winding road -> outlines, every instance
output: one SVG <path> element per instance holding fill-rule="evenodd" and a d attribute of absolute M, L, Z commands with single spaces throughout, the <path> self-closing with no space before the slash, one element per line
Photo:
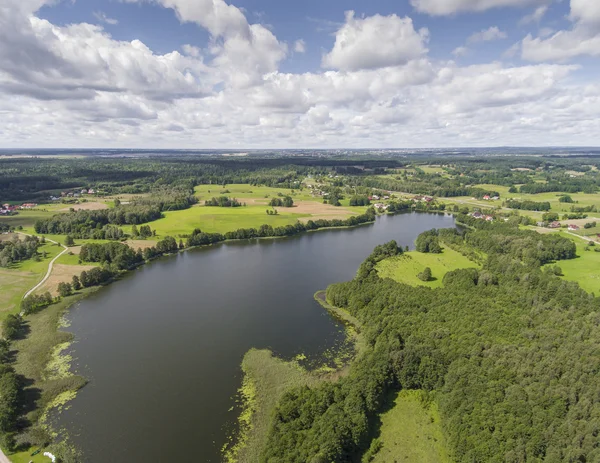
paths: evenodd
<path fill-rule="evenodd" d="M 43 285 L 50 276 L 55 262 L 58 258 L 68 251 L 68 247 L 57 242 L 53 240 L 46 238 L 46 241 L 62 246 L 64 249 L 56 256 L 50 261 L 47 272 L 43 279 L 35 286 L 25 293 L 23 300 L 29 296 L 36 290 Z M 34 236 L 29 234 L 19 233 L 27 236 Z"/>

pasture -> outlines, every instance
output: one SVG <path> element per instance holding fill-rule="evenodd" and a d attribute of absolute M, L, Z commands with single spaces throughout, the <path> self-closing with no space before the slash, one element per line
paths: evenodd
<path fill-rule="evenodd" d="M 381 278 L 390 278 L 396 281 L 413 286 L 425 286 L 434 288 L 442 286 L 442 279 L 447 272 L 462 268 L 475 268 L 480 266 L 458 252 L 446 247 L 441 254 L 423 253 L 413 251 L 407 252 L 402 255 L 386 259 L 378 263 L 376 268 Z M 432 280 L 425 282 L 419 279 L 417 275 L 423 271 L 428 266 L 432 272 Z"/>

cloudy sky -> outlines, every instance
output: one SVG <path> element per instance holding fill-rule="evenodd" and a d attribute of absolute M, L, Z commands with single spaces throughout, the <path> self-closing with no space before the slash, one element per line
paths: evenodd
<path fill-rule="evenodd" d="M 52 0 L 0 0 L 0 148 L 53 147 L 214 148 L 334 148 L 497 146 L 600 146 L 600 0 Z"/>

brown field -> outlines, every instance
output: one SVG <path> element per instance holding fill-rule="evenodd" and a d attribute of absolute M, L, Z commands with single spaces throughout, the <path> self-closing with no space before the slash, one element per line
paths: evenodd
<path fill-rule="evenodd" d="M 132 248 L 137 251 L 138 248 L 144 249 L 152 247 L 156 245 L 156 242 L 147 240 L 128 240 L 124 242 Z"/>
<path fill-rule="evenodd" d="M 100 202 L 87 202 L 83 203 L 70 205 L 58 211 L 63 212 L 68 212 L 71 208 L 75 210 L 100 210 L 107 209 L 108 205 L 104 203 Z"/>
<path fill-rule="evenodd" d="M 19 236 L 13 233 L 8 233 L 6 234 L 0 234 L 0 241 L 7 241 L 12 239 L 16 236 Z"/>
<path fill-rule="evenodd" d="M 65 282 L 70 283 L 74 275 L 79 276 L 82 271 L 87 271 L 96 267 L 93 265 L 74 265 L 54 264 L 50 277 L 46 280 L 42 286 L 36 290 L 36 293 L 43 293 L 48 291 L 55 296 L 59 294 L 57 290 L 59 282 Z"/>
<path fill-rule="evenodd" d="M 81 252 L 81 246 L 71 246 L 73 247 L 69 247 L 69 250 L 67 254 L 72 253 L 70 254 L 79 255 Z"/>

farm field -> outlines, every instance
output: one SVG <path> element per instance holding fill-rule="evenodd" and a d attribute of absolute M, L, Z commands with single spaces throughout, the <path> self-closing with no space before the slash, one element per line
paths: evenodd
<path fill-rule="evenodd" d="M 241 228 L 257 228 L 264 224 L 275 227 L 293 224 L 300 220 L 304 221 L 322 219 L 346 218 L 364 213 L 366 207 L 348 207 L 349 199 L 342 200 L 342 207 L 336 207 L 322 203 L 322 198 L 313 196 L 307 188 L 303 191 L 238 184 L 223 186 L 214 185 L 200 185 L 195 188 L 195 194 L 199 199 L 199 204 L 185 210 L 165 212 L 164 218 L 148 223 L 157 236 L 151 239 L 161 239 L 168 235 L 175 237 L 188 234 L 197 228 L 209 233 L 223 233 Z M 204 206 L 204 201 L 219 196 L 228 196 L 246 204 L 246 206 L 231 208 Z M 277 194 L 292 196 L 295 204 L 292 208 L 277 207 L 278 215 L 267 215 L 266 210 L 271 208 L 268 204 L 271 198 L 281 197 Z M 131 226 L 123 226 L 125 233 L 131 233 Z"/>
<path fill-rule="evenodd" d="M 423 391 L 403 390 L 393 398 L 393 407 L 381 415 L 381 423 L 379 439 L 382 445 L 372 461 L 374 463 L 406 462 L 433 463 L 450 463 L 451 461 L 447 450 L 437 405 L 435 401 L 428 403 L 424 401 L 424 395 Z"/>
<path fill-rule="evenodd" d="M 446 247 L 441 254 L 423 253 L 413 251 L 404 253 L 403 255 L 386 259 L 378 263 L 377 270 L 381 278 L 390 278 L 396 281 L 414 286 L 425 286 L 434 288 L 442 286 L 442 279 L 447 272 L 462 268 L 474 268 L 479 266 L 458 252 Z M 421 280 L 416 276 L 423 271 L 428 266 L 432 272 L 432 280 L 427 282 Z"/>

